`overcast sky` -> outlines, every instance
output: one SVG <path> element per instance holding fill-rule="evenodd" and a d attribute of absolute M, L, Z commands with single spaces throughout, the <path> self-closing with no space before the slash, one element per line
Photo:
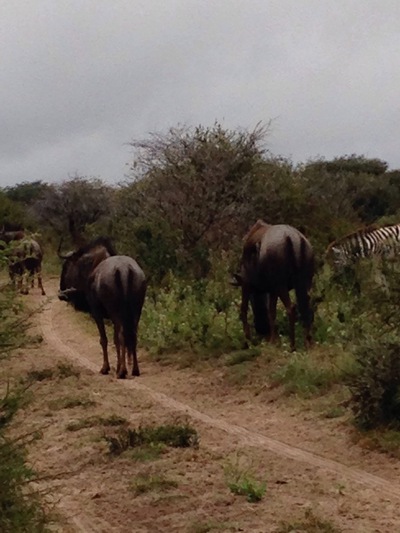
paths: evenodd
<path fill-rule="evenodd" d="M 391 168 L 400 168 L 400 0 L 0 0 L 0 186 L 41 179 L 48 182 L 60 181 L 75 174 L 100 177 L 108 182 L 120 182 L 128 171 L 127 165 L 132 157 L 129 141 L 146 137 L 152 131 L 162 132 L 178 124 L 211 126 L 216 119 L 226 127 L 253 129 L 258 122 L 273 121 L 268 143 L 271 152 L 292 158 L 296 162 L 322 156 L 326 158 L 354 153 L 386 160 Z"/>

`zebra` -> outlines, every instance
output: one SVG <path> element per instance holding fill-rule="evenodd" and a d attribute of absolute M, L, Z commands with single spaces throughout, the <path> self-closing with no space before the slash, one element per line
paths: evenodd
<path fill-rule="evenodd" d="M 400 224 L 384 226 L 379 228 L 372 226 L 364 228 L 332 242 L 328 247 L 325 255 L 328 260 L 332 260 L 334 266 L 339 267 L 344 266 L 361 258 L 367 258 L 375 256 L 392 257 L 400 253 Z"/>

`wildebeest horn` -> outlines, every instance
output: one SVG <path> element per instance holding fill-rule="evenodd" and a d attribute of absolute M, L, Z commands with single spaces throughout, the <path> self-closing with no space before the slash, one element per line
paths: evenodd
<path fill-rule="evenodd" d="M 58 256 L 62 259 L 66 259 L 70 257 L 73 253 L 74 252 L 69 252 L 66 254 L 61 254 L 61 248 L 63 240 L 63 238 L 61 238 L 57 251 Z"/>
<path fill-rule="evenodd" d="M 234 272 L 232 282 L 231 280 L 230 284 L 237 287 L 242 286 L 243 282 L 243 279 L 241 275 L 235 273 Z"/>
<path fill-rule="evenodd" d="M 72 287 L 67 289 L 66 289 L 58 292 L 58 298 L 61 300 L 68 300 L 69 295 L 73 294 L 77 292 L 77 289 Z"/>

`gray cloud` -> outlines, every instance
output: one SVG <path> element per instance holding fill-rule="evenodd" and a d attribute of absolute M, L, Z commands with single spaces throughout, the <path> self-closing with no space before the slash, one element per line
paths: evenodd
<path fill-rule="evenodd" d="M 254 127 L 256 123 L 274 118 L 269 143 L 270 151 L 301 161 L 319 155 L 329 157 L 353 153 L 382 158 L 393 168 L 400 168 L 400 153 L 397 142 L 400 107 L 398 97 L 400 86 L 400 33 L 398 27 L 400 4 L 397 0 L 234 0 L 59 0 L 3 0 L 1 5 L 0 34 L 2 61 L 0 72 L 0 186 L 37 179 L 57 181 L 77 172 L 82 175 L 99 176 L 113 183 L 122 179 L 131 156 L 127 143 L 134 138 L 143 138 L 151 131 L 164 131 L 178 123 L 210 125 L 217 119 L 228 127 Z"/>

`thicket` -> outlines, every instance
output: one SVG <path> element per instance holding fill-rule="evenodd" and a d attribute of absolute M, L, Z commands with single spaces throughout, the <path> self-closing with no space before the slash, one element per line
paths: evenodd
<path fill-rule="evenodd" d="M 26 461 L 27 446 L 34 436 L 29 434 L 15 438 L 9 437 L 9 427 L 16 413 L 23 405 L 26 399 L 26 391 L 22 388 L 15 387 L 10 389 L 8 382 L 3 381 L 0 385 L 0 436 L 0 531 L 9 533 L 30 532 L 37 533 L 46 531 L 46 519 L 39 496 L 32 488 L 31 483 L 35 478 L 35 473 L 28 465 Z M 4 285 L 0 289 L 0 360 L 9 356 L 11 351 L 26 342 L 27 317 L 14 292 Z M 0 250 L 0 265 L 6 266 L 6 250 Z"/>
<path fill-rule="evenodd" d="M 378 423 L 379 415 L 373 415 L 365 424 L 361 419 L 371 401 L 361 389 L 368 380 L 377 381 L 373 357 L 380 361 L 382 350 L 392 354 L 384 358 L 385 369 L 396 356 L 397 338 L 385 348 L 384 343 L 393 338 L 397 325 L 386 336 L 385 313 L 396 304 L 384 298 L 387 288 L 392 296 L 396 291 L 393 279 L 383 286 L 377 278 L 380 266 L 370 273 L 368 263 L 336 273 L 323 264 L 324 252 L 329 242 L 368 224 L 397 223 L 400 215 L 400 170 L 388 170 L 387 162 L 353 154 L 326 160 L 321 158 L 299 164 L 270 153 L 267 147 L 269 128 L 260 125 L 251 131 L 228 129 L 217 123 L 209 127 L 178 127 L 131 142 L 133 153 L 129 174 L 125 182 L 112 186 L 106 185 L 96 178 L 75 176 L 57 185 L 37 182 L 3 190 L 0 196 L 0 220 L 26 223 L 26 219 L 57 247 L 59 232 L 64 236 L 64 246 L 76 247 L 83 239 L 104 234 L 112 237 L 119 252 L 136 257 L 151 281 L 140 327 L 141 343 L 157 355 L 182 350 L 212 356 L 240 349 L 244 341 L 238 316 L 239 292 L 229 285 L 231 274 L 238 268 L 242 237 L 259 217 L 270 223 L 288 223 L 304 231 L 316 250 L 318 271 L 315 277 L 314 300 L 320 301 L 315 314 L 314 336 L 321 345 L 338 345 L 355 354 L 358 378 L 350 382 L 356 419 L 364 426 Z M 287 326 L 285 317 L 280 312 L 277 325 L 284 333 Z M 297 375 L 293 360 L 292 367 L 281 371 L 281 376 Z M 303 373 L 314 361 L 303 362 Z M 373 370 L 367 371 L 364 361 L 369 361 Z M 381 292 L 381 300 L 375 301 L 376 291 Z M 383 342 L 377 334 L 385 330 Z M 329 370 L 325 376 L 339 374 Z"/>

